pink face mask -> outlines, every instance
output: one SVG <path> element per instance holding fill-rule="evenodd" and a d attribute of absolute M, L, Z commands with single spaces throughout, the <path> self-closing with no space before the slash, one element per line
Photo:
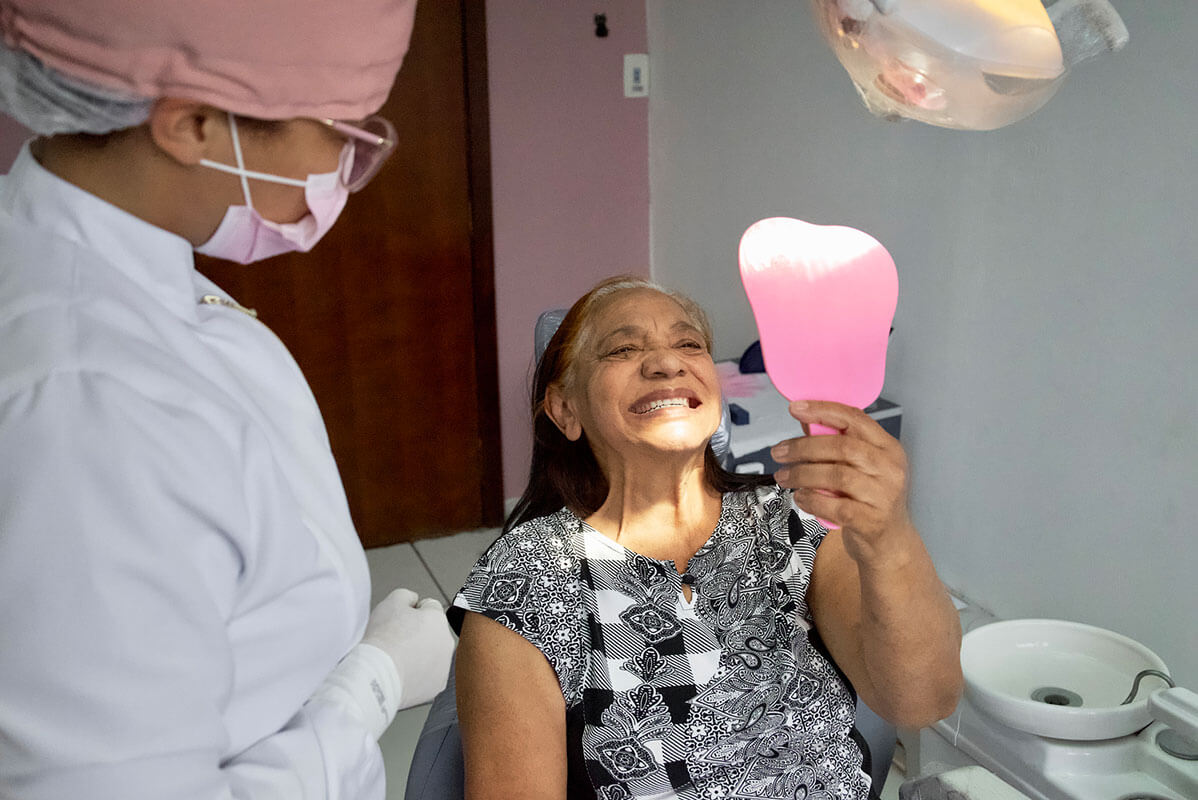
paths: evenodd
<path fill-rule="evenodd" d="M 334 172 L 308 175 L 306 180 L 293 179 L 245 169 L 234 116 L 229 114 L 237 168 L 204 159 L 200 161 L 202 165 L 240 176 L 246 205 L 230 205 L 213 236 L 194 250 L 199 253 L 246 264 L 288 252 L 308 252 L 334 224 L 346 203 L 349 191 L 341 176 L 349 174 L 353 159 L 353 146 L 348 142 L 340 154 L 338 169 Z M 265 219 L 253 208 L 247 178 L 304 187 L 309 213 L 295 223 L 276 223 Z"/>

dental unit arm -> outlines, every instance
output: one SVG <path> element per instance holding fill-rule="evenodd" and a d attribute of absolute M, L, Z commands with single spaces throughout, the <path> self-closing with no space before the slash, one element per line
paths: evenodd
<path fill-rule="evenodd" d="M 908 118 L 936 126 L 966 130 L 993 130 L 1023 119 L 1044 105 L 1056 93 L 1071 66 L 1103 52 L 1119 50 L 1128 40 L 1127 28 L 1108 0 L 964 0 L 810 0 L 822 34 L 850 76 L 868 110 L 889 120 Z"/>

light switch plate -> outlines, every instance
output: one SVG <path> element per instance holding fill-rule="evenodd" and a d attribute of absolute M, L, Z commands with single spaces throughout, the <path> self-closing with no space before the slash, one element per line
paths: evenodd
<path fill-rule="evenodd" d="M 647 97 L 649 93 L 649 69 L 647 53 L 624 54 L 624 94 L 625 98 L 642 97 Z"/>

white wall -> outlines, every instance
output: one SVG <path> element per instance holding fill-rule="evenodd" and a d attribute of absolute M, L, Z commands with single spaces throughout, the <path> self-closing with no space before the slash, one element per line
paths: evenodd
<path fill-rule="evenodd" d="M 1101 625 L 1137 638 L 1158 652 L 1183 683 L 1198 687 L 1198 230 L 1198 4 L 1191 0 L 1115 1 L 1132 35 L 1126 50 L 1079 66 L 1053 100 L 1032 118 L 997 132 L 969 133 L 877 121 L 865 111 L 836 59 L 818 36 L 806 2 L 794 0 L 650 0 L 648 21 L 651 59 L 650 151 L 652 270 L 656 280 L 688 290 L 713 313 L 719 356 L 735 357 L 757 336 L 735 264 L 736 244 L 749 223 L 772 214 L 859 227 L 885 243 L 899 266 L 901 290 L 884 394 L 905 406 L 903 438 L 912 460 L 914 512 L 945 581 L 1002 617 L 1053 616 Z"/>

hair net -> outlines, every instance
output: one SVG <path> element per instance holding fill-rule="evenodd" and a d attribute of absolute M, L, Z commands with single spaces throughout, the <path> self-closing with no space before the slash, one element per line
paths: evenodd
<path fill-rule="evenodd" d="M 82 85 L 45 67 L 40 61 L 24 52 L 10 49 L 0 42 L 0 108 L 26 127 L 41 135 L 61 133 L 87 133 L 100 134 L 141 124 L 148 117 L 153 101 Z"/>
<path fill-rule="evenodd" d="M 35 88 L 6 91 L 4 96 L 31 94 L 57 104 L 64 98 L 59 88 L 96 87 L 82 94 L 106 103 L 174 96 L 203 102 L 234 113 L 266 119 L 304 117 L 356 120 L 377 111 L 388 95 L 409 43 L 416 0 L 354 0 L 345 3 L 326 0 L 0 0 L 0 33 L 9 49 L 26 53 L 68 82 L 53 79 L 53 91 L 29 76 L 29 65 L 19 66 L 13 79 L 11 59 L 4 58 L 5 81 Z M 68 93 L 68 105 L 79 97 Z"/>

